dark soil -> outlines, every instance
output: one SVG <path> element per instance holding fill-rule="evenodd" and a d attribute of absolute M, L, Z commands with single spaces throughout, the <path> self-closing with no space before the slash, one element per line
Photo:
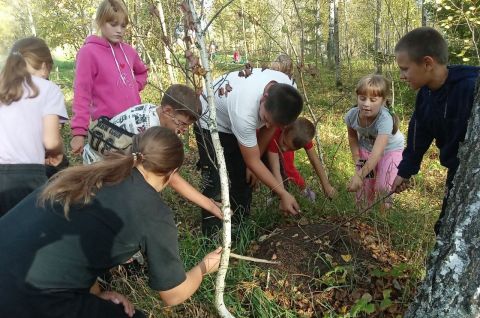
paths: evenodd
<path fill-rule="evenodd" d="M 275 230 L 273 234 L 261 236 L 257 244 L 252 247 L 255 257 L 277 261 L 281 264 L 260 264 L 261 268 L 278 273 L 268 287 L 269 292 L 280 300 L 280 304 L 290 308 L 295 307 L 302 317 L 321 317 L 328 312 L 334 311 L 339 314 L 351 313 L 363 297 L 370 306 L 366 311 L 375 311 L 367 313 L 359 311 L 357 317 L 396 317 L 405 311 L 405 294 L 411 294 L 411 290 L 406 290 L 407 275 L 405 267 L 399 264 L 407 260 L 384 243 L 377 232 L 368 225 L 358 222 L 353 222 L 340 226 L 342 220 L 332 220 L 324 223 L 293 226 Z M 297 297 L 292 297 L 292 291 L 296 293 Z"/>

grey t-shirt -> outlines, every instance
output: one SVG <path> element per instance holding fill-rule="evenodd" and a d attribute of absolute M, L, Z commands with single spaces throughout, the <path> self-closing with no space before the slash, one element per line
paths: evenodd
<path fill-rule="evenodd" d="M 382 106 L 375 120 L 367 127 L 361 127 L 359 123 L 359 108 L 356 106 L 349 110 L 345 116 L 345 122 L 347 126 L 357 131 L 359 146 L 371 152 L 377 136 L 381 134 L 388 134 L 388 143 L 384 151 L 387 152 L 397 150 L 403 150 L 404 146 L 404 136 L 399 130 L 392 136 L 393 122 L 393 118 L 387 109 Z"/>

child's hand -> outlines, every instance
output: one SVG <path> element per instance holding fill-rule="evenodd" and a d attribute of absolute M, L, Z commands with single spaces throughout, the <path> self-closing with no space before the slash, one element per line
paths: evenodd
<path fill-rule="evenodd" d="M 355 192 L 359 190 L 363 186 L 363 182 L 361 178 L 356 173 L 352 178 L 347 186 L 347 190 L 350 192 Z"/>
<path fill-rule="evenodd" d="M 399 193 L 409 188 L 410 186 L 410 179 L 404 179 L 404 178 L 397 175 L 392 185 L 392 192 Z"/>
<path fill-rule="evenodd" d="M 222 247 L 220 247 L 206 255 L 200 264 L 200 268 L 204 266 L 204 268 L 202 268 L 202 274 L 209 274 L 217 271 L 218 270 L 222 252 Z"/>
<path fill-rule="evenodd" d="M 223 214 L 221 210 L 222 204 L 222 203 L 214 201 L 215 200 L 211 199 L 212 203 L 211 207 L 209 211 L 218 218 L 222 220 L 223 220 Z"/>
<path fill-rule="evenodd" d="M 134 307 L 132 303 L 123 295 L 113 291 L 106 291 L 99 294 L 98 297 L 108 301 L 110 301 L 116 304 L 122 304 L 124 308 L 124 312 L 130 317 L 132 317 L 135 313 Z"/>
<path fill-rule="evenodd" d="M 297 215 L 300 211 L 299 205 L 298 204 L 296 200 L 291 194 L 286 191 L 284 191 L 280 196 L 281 201 L 280 204 L 280 209 L 286 213 L 292 214 L 293 215 Z"/>
<path fill-rule="evenodd" d="M 246 170 L 246 182 L 251 186 L 249 187 L 255 188 L 255 187 L 257 183 L 258 179 L 254 173 L 248 168 Z"/>
<path fill-rule="evenodd" d="M 85 136 L 81 136 L 79 135 L 73 137 L 70 143 L 72 149 L 72 153 L 78 155 L 79 155 L 82 153 L 85 142 Z"/>
<path fill-rule="evenodd" d="M 47 153 L 46 156 L 45 161 L 45 165 L 48 165 L 56 167 L 63 161 L 63 157 L 64 157 L 63 153 L 57 154 L 56 155 L 50 154 Z"/>
<path fill-rule="evenodd" d="M 337 191 L 333 186 L 329 185 L 324 189 L 324 191 L 325 195 L 330 199 L 332 199 L 336 197 L 337 195 Z"/>

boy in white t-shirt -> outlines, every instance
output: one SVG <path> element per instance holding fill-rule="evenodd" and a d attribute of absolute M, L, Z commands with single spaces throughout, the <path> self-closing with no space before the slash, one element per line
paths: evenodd
<path fill-rule="evenodd" d="M 172 84 L 165 92 L 159 106 L 147 103 L 133 106 L 112 118 L 110 122 L 132 134 L 139 134 L 151 127 L 160 126 L 167 128 L 179 134 L 183 134 L 199 117 L 201 108 L 199 99 L 194 90 L 185 85 L 179 84 Z M 203 195 L 177 173 L 170 178 L 169 186 L 185 198 L 203 208 L 211 217 L 212 214 L 218 218 L 222 218 L 221 211 L 217 204 Z M 102 155 L 95 151 L 87 144 L 84 148 L 83 156 L 84 162 L 89 164 L 98 161 L 102 160 Z"/>
<path fill-rule="evenodd" d="M 252 190 L 251 185 L 256 177 L 271 189 L 278 194 L 281 200 L 280 208 L 287 213 L 294 214 L 299 213 L 299 206 L 294 197 L 283 188 L 278 186 L 278 182 L 261 160 L 261 156 L 266 149 L 276 127 L 283 127 L 294 121 L 301 112 L 303 105 L 302 97 L 294 86 L 292 80 L 286 75 L 280 72 L 267 69 L 254 68 L 238 72 L 232 72 L 214 80 L 216 114 L 217 124 L 226 162 L 230 183 L 230 192 L 234 222 L 240 222 L 244 216 L 248 216 Z M 198 165 L 201 169 L 204 180 L 204 186 L 203 195 L 219 200 L 220 186 L 218 171 L 214 162 L 215 154 L 208 126 L 209 114 L 207 101 L 202 97 L 203 114 L 199 121 L 201 127 L 195 127 L 196 136 L 200 158 Z M 212 219 L 206 211 L 202 211 L 202 231 L 207 235 L 215 231 L 214 227 L 221 227 L 219 220 Z"/>

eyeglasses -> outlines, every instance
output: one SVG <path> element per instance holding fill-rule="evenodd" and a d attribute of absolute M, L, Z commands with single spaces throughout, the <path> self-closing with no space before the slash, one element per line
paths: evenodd
<path fill-rule="evenodd" d="M 172 115 L 168 112 L 164 112 L 167 116 L 171 118 L 177 127 L 181 127 L 185 128 L 189 126 L 191 124 L 180 120 L 175 116 L 177 115 Z"/>

